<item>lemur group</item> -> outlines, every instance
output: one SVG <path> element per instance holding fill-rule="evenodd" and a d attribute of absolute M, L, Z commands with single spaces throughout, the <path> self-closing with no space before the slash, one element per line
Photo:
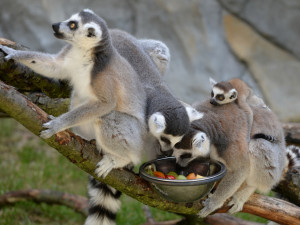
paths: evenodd
<path fill-rule="evenodd" d="M 170 63 L 169 48 L 161 41 L 149 39 L 138 39 L 126 32 L 108 28 L 105 21 L 89 9 L 84 9 L 63 22 L 52 24 L 55 38 L 66 41 L 67 45 L 57 54 L 15 50 L 1 45 L 0 50 L 6 54 L 5 60 L 11 59 L 28 67 L 41 75 L 52 78 L 68 80 L 73 89 L 69 111 L 45 123 L 40 137 L 47 139 L 58 132 L 71 128 L 78 135 L 88 140 L 96 139 L 97 148 L 104 155 L 97 165 L 96 174 L 100 177 L 106 177 L 112 169 L 135 165 L 141 162 L 145 151 L 154 155 L 174 155 L 179 166 L 187 166 L 193 159 L 201 157 L 219 161 L 225 164 L 228 171 L 213 193 L 203 202 L 204 208 L 198 212 L 198 217 L 205 217 L 219 208 L 231 197 L 229 214 L 240 211 L 247 200 L 254 191 L 267 192 L 278 183 L 288 168 L 299 164 L 300 150 L 294 146 L 286 146 L 283 130 L 277 117 L 244 81 L 237 79 L 216 83 L 212 78 L 210 82 L 212 90 L 206 101 L 192 105 L 180 101 L 171 92 L 163 78 Z M 113 188 L 90 177 L 88 186 L 89 202 L 89 214 L 85 222 L 86 225 L 98 224 L 107 225 L 115 224 L 116 213 L 120 207 L 120 192 Z"/>

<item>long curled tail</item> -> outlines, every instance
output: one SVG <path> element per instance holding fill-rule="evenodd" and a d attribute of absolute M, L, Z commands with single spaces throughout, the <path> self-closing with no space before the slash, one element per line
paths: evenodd
<path fill-rule="evenodd" d="M 287 152 L 288 164 L 288 168 L 296 167 L 300 166 L 300 148 L 296 146 L 292 145 L 291 145 L 286 148 Z"/>
<path fill-rule="evenodd" d="M 89 204 L 88 216 L 85 222 L 85 225 L 115 225 L 116 215 L 117 211 L 120 209 L 121 205 L 120 196 L 121 196 L 121 192 L 105 184 L 98 181 L 94 177 L 89 176 L 88 190 Z"/>
<path fill-rule="evenodd" d="M 274 142 L 276 141 L 276 138 L 272 136 L 261 133 L 256 133 L 258 134 L 254 134 L 252 137 L 252 139 L 260 139 L 258 138 L 264 139 L 268 141 L 273 143 Z"/>

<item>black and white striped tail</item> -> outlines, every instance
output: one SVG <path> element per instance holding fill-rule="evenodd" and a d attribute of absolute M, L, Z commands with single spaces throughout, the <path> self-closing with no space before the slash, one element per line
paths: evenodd
<path fill-rule="evenodd" d="M 89 207 L 88 216 L 85 222 L 85 225 L 115 225 L 116 215 L 121 206 L 120 195 L 121 197 L 121 192 L 105 184 L 98 181 L 94 177 L 89 176 L 88 192 L 89 202 Z"/>
<path fill-rule="evenodd" d="M 288 161 L 289 165 L 288 163 L 288 168 L 299 167 L 300 167 L 300 148 L 296 146 L 292 145 L 291 145 L 289 146 L 288 146 L 286 150 L 287 150 L 287 156 L 289 163 Z"/>
<path fill-rule="evenodd" d="M 258 138 L 264 139 L 268 141 L 273 143 L 274 142 L 276 141 L 276 138 L 272 136 L 261 133 L 257 133 L 259 134 L 254 134 L 252 137 L 252 139 L 260 139 Z"/>

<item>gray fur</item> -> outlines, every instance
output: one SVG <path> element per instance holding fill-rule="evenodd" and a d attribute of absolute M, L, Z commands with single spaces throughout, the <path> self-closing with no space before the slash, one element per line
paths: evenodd
<path fill-rule="evenodd" d="M 169 66 L 171 58 L 169 48 L 162 42 L 157 40 L 149 39 L 143 39 L 139 41 L 142 47 L 149 55 L 157 67 L 161 75 L 165 75 L 166 72 Z"/>
<path fill-rule="evenodd" d="M 127 59 L 136 71 L 140 78 L 141 82 L 142 82 L 146 92 L 147 98 L 146 119 L 147 119 L 156 112 L 160 112 L 165 117 L 166 125 L 165 133 L 174 136 L 181 136 L 188 130 L 189 124 L 189 118 L 185 108 L 173 95 L 163 80 L 157 66 L 153 62 L 136 38 L 125 32 L 118 30 L 111 30 L 111 33 L 113 44 L 121 55 Z M 166 149 L 161 150 L 169 150 L 173 147 L 171 145 Z"/>

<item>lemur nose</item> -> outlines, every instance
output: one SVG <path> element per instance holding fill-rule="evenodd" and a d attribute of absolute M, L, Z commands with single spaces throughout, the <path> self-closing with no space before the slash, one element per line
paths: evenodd
<path fill-rule="evenodd" d="M 56 23 L 52 24 L 52 26 L 53 30 L 57 33 L 59 32 L 60 23 Z"/>
<path fill-rule="evenodd" d="M 163 151 L 163 154 L 168 157 L 172 156 L 173 152 L 173 149 L 169 149 L 171 150 Z"/>

